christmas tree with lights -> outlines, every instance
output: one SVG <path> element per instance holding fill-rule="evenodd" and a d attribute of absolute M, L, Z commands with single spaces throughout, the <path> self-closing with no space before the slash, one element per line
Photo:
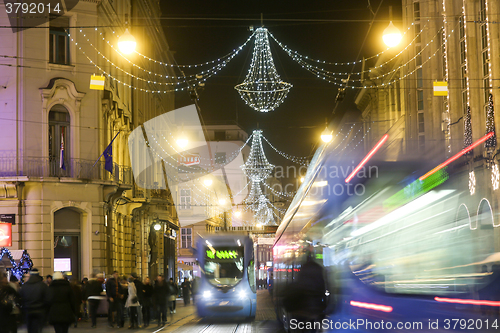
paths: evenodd
<path fill-rule="evenodd" d="M 491 132 L 495 133 L 495 126 L 494 111 L 493 98 L 492 94 L 489 94 L 488 104 L 486 118 L 486 134 L 490 133 Z M 488 148 L 492 148 L 496 147 L 497 140 L 496 138 L 496 134 L 495 134 L 485 142 L 485 147 Z"/>
<path fill-rule="evenodd" d="M 470 107 L 467 107 L 467 109 L 466 113 L 464 117 L 464 149 L 472 144 L 472 133 L 471 118 L 471 114 Z M 465 154 L 467 155 L 471 155 L 473 151 L 470 151 Z"/>

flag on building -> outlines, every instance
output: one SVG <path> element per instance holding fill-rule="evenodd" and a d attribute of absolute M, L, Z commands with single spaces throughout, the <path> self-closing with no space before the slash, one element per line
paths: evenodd
<path fill-rule="evenodd" d="M 435 81 L 437 82 L 433 82 L 433 86 L 434 96 L 448 96 L 448 89 L 447 82 L 445 81 Z"/>
<path fill-rule="evenodd" d="M 61 138 L 60 155 L 60 161 L 59 165 L 60 169 L 66 170 L 66 168 L 64 162 L 64 133 L 62 130 L 61 134 Z"/>
<path fill-rule="evenodd" d="M 97 90 L 104 90 L 105 81 L 105 77 L 103 76 L 92 75 L 91 77 L 90 84 L 90 89 Z"/>
<path fill-rule="evenodd" d="M 112 142 L 111 142 L 104 151 L 105 165 L 105 170 L 110 171 L 108 172 L 113 173 L 113 167 L 112 148 Z"/>

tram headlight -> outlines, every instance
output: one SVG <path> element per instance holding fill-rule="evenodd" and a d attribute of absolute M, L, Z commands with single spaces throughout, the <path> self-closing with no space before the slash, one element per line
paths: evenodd
<path fill-rule="evenodd" d="M 203 297 L 207 299 L 211 297 L 211 292 L 209 291 L 204 291 L 203 293 Z"/>

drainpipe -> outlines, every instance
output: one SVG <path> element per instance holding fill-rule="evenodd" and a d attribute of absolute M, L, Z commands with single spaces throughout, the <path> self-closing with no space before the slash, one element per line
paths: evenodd
<path fill-rule="evenodd" d="M 18 242 L 19 246 L 19 250 L 24 249 L 23 242 L 23 213 L 24 197 L 23 192 L 25 184 L 24 182 L 17 182 L 16 184 L 18 203 L 18 228 L 19 238 Z"/>

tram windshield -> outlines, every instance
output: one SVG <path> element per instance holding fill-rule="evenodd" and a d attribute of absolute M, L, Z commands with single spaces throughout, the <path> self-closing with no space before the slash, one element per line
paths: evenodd
<path fill-rule="evenodd" d="M 215 248 L 206 248 L 205 259 L 205 275 L 208 282 L 217 287 L 223 287 L 234 286 L 243 278 L 244 268 L 244 252 L 242 247 L 217 247 Z"/>

